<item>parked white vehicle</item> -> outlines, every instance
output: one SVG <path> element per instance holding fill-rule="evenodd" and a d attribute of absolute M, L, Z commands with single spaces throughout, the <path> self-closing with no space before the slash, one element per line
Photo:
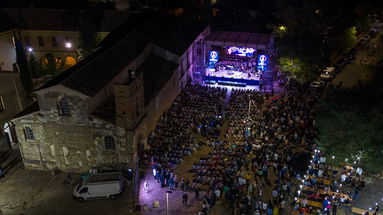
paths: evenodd
<path fill-rule="evenodd" d="M 331 74 L 331 75 L 335 74 L 335 67 L 326 67 L 323 71 L 324 74 Z"/>
<path fill-rule="evenodd" d="M 335 67 L 326 67 L 323 71 L 323 72 L 320 76 L 320 80 L 325 81 L 332 80 L 330 79 L 334 78 L 335 74 Z"/>
<path fill-rule="evenodd" d="M 124 189 L 125 181 L 121 173 L 122 172 L 113 172 L 109 173 L 98 173 L 92 174 L 81 183 L 76 186 L 74 192 L 73 190 L 73 195 L 74 199 L 81 201 L 93 199 L 97 199 L 106 198 L 115 199 L 116 196 L 122 193 Z"/>
<path fill-rule="evenodd" d="M 320 88 L 325 86 L 325 82 L 323 81 L 313 81 L 310 85 L 310 87 L 315 89 Z"/>

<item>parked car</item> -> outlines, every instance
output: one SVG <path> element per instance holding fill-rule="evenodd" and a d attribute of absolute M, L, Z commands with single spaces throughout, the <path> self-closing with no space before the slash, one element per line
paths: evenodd
<path fill-rule="evenodd" d="M 335 77 L 333 75 L 327 74 L 321 74 L 320 76 L 320 80 L 323 81 L 329 81 L 333 79 Z"/>
<path fill-rule="evenodd" d="M 334 75 L 336 72 L 336 68 L 334 67 L 326 67 L 323 71 L 322 75 L 323 74 L 327 74 Z"/>
<path fill-rule="evenodd" d="M 370 37 L 371 35 L 371 38 L 375 38 L 378 34 L 378 31 L 377 30 L 373 28 L 373 30 L 372 28 L 369 32 Z"/>
<path fill-rule="evenodd" d="M 98 199 L 105 198 L 114 199 L 123 192 L 125 184 L 125 180 L 120 172 L 111 172 L 107 173 L 95 173 L 91 174 L 81 183 L 76 186 L 73 192 L 73 198 L 81 202 L 85 200 Z"/>
<path fill-rule="evenodd" d="M 369 35 L 367 35 L 361 39 L 361 44 L 365 46 L 366 44 L 370 42 L 371 38 L 371 36 Z"/>
<path fill-rule="evenodd" d="M 313 81 L 312 83 L 311 81 L 310 87 L 314 89 L 324 88 L 323 87 L 325 86 L 325 82 L 323 81 Z"/>

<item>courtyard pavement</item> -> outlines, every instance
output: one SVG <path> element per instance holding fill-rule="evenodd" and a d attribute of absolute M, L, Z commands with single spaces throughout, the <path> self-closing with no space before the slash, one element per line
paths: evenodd
<path fill-rule="evenodd" d="M 131 214 L 131 206 L 128 205 L 128 193 L 133 191 L 127 190 L 120 197 L 115 200 L 106 199 L 87 201 L 80 203 L 72 199 L 72 193 L 75 187 L 80 180 L 80 175 L 72 175 L 73 181 L 71 185 L 65 187 L 62 183 L 66 177 L 66 173 L 61 173 L 54 175 L 47 171 L 28 170 L 18 167 L 14 167 L 4 178 L 0 179 L 0 205 L 3 215 L 18 215 L 22 214 L 29 215 L 96 215 L 107 215 L 105 214 L 122 215 Z"/>
<path fill-rule="evenodd" d="M 359 208 L 364 210 L 368 210 L 369 208 L 373 208 L 375 205 L 375 203 L 378 203 L 382 209 L 383 203 L 383 178 L 371 177 L 371 183 L 369 183 L 368 182 L 366 191 L 361 192 L 358 199 L 359 200 L 353 201 L 353 207 Z"/>
<path fill-rule="evenodd" d="M 161 188 L 160 183 L 154 180 L 154 177 L 152 177 L 152 171 L 150 167 L 146 169 L 145 179 L 141 180 L 140 186 L 139 197 L 139 203 L 142 209 L 141 214 L 146 215 L 150 215 L 154 214 L 159 215 L 167 215 L 167 209 L 166 192 L 170 189 L 166 188 Z M 173 190 L 171 194 L 169 194 L 169 202 L 168 200 L 169 208 L 169 215 L 178 214 L 178 215 L 185 214 L 194 214 L 198 212 L 202 209 L 202 203 L 201 199 L 194 199 L 194 192 L 186 192 L 188 194 L 188 200 L 187 205 L 182 205 L 182 196 L 185 192 L 178 190 Z M 144 183 L 146 180 L 149 181 L 149 193 L 144 188 Z M 153 208 L 153 201 L 159 201 L 159 208 Z"/>

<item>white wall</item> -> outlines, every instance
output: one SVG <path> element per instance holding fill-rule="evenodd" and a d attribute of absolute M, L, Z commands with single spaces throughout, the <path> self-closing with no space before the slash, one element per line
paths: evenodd
<path fill-rule="evenodd" d="M 16 51 L 13 42 L 13 35 L 11 31 L 7 31 L 7 32 L 0 33 L 0 71 L 13 71 L 13 66 L 12 66 L 16 61 Z"/>

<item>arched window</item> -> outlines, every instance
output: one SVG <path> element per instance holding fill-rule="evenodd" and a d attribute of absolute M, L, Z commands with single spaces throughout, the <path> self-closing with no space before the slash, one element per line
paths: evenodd
<path fill-rule="evenodd" d="M 65 59 L 66 63 L 66 65 L 70 67 L 76 64 L 76 62 L 75 58 L 71 56 L 67 56 Z"/>
<path fill-rule="evenodd" d="M 59 100 L 58 105 L 58 109 L 59 115 L 64 116 L 70 116 L 70 107 L 68 101 L 64 98 L 63 98 Z"/>
<path fill-rule="evenodd" d="M 108 150 L 116 150 L 116 147 L 114 137 L 110 136 L 106 136 L 104 137 L 104 141 L 105 149 Z"/>
<path fill-rule="evenodd" d="M 25 138 L 27 140 L 35 140 L 34 134 L 32 129 L 30 127 L 26 127 L 24 128 Z"/>

